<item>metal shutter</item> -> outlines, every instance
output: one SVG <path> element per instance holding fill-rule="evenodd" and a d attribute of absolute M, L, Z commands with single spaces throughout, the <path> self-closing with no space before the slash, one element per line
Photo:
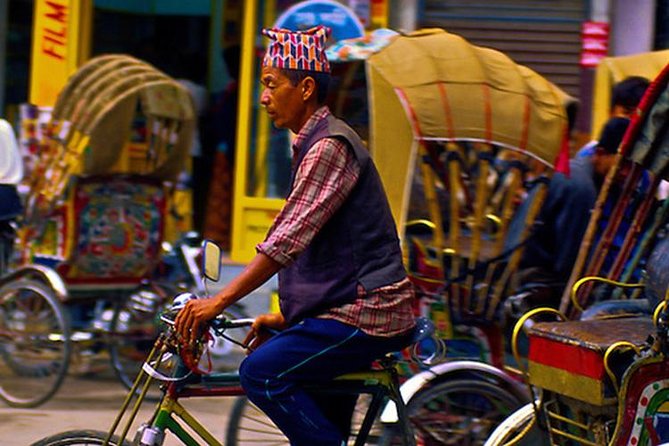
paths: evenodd
<path fill-rule="evenodd" d="M 580 36 L 581 23 L 588 17 L 589 0 L 511 0 L 487 1 L 483 0 L 467 2 L 462 0 L 424 0 L 419 22 L 420 27 L 440 27 L 449 32 L 461 35 L 475 45 L 492 48 L 502 51 L 516 62 L 527 66 L 544 76 L 573 96 L 579 98 L 580 80 L 579 60 L 581 47 Z"/>

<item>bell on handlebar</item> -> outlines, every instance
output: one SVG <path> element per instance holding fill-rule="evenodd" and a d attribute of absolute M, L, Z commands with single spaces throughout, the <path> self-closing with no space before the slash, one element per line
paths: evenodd
<path fill-rule="evenodd" d="M 189 231 L 182 235 L 182 239 L 185 244 L 191 247 L 199 247 L 201 243 L 202 238 L 200 234 L 196 231 Z"/>
<path fill-rule="evenodd" d="M 193 294 L 188 292 L 184 292 L 179 294 L 174 297 L 172 305 L 167 311 L 163 312 L 160 316 L 161 321 L 169 325 L 173 324 L 179 311 L 184 308 L 187 302 L 198 297 Z"/>
<path fill-rule="evenodd" d="M 171 307 L 171 311 L 178 311 L 182 309 L 186 304 L 189 301 L 197 298 L 195 295 L 189 292 L 184 292 L 177 295 L 174 299 Z"/>

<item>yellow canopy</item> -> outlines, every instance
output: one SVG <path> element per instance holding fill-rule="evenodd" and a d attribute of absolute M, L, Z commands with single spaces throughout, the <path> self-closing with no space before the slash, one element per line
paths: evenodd
<path fill-rule="evenodd" d="M 642 76 L 652 81 L 669 62 L 669 50 L 662 50 L 625 56 L 609 57 L 604 58 L 597 67 L 595 77 L 594 96 L 592 114 L 591 133 L 596 136 L 607 120 L 609 115 L 611 96 L 611 90 L 614 84 L 630 76 Z"/>
<path fill-rule="evenodd" d="M 407 35 L 397 36 L 390 44 L 367 59 L 367 71 L 370 111 L 370 150 L 383 180 L 396 221 L 403 226 L 417 146 L 421 141 L 436 140 L 467 140 L 494 143 L 529 153 L 547 165 L 552 166 L 566 141 L 567 118 L 564 103 L 568 96 L 557 87 L 527 67 L 518 65 L 500 52 L 472 45 L 461 37 L 438 29 L 427 29 Z"/>
<path fill-rule="evenodd" d="M 41 215 L 49 212 L 56 198 L 60 197 L 73 175 L 135 174 L 172 182 L 185 167 L 195 126 L 196 118 L 191 98 L 186 88 L 151 65 L 126 55 L 103 55 L 90 60 L 71 76 L 56 101 L 40 155 L 34 166 L 30 181 L 30 194 L 27 200 L 27 215 L 38 219 Z"/>

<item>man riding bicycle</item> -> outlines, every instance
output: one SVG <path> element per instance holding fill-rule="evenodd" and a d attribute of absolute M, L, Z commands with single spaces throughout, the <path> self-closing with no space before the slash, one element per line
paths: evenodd
<path fill-rule="evenodd" d="M 330 29 L 321 26 L 302 32 L 274 29 L 262 30 L 271 41 L 263 59 L 261 78 L 263 88 L 260 101 L 276 127 L 289 129 L 296 134 L 292 147 L 291 189 L 284 206 L 276 218 L 264 241 L 257 246 L 257 254 L 240 275 L 212 298 L 189 301 L 176 319 L 176 329 L 185 338 L 193 342 L 208 322 L 226 308 L 247 295 L 278 272 L 281 313 L 258 316 L 252 328 L 252 351 L 240 366 L 241 382 L 250 400 L 265 412 L 295 445 L 341 445 L 346 443 L 355 397 L 327 395 L 327 401 L 303 390 L 304 384 L 325 383 L 340 375 L 363 369 L 388 352 L 399 350 L 410 343 L 414 324 L 413 306 L 414 293 L 403 266 L 397 232 L 380 178 L 362 140 L 347 124 L 333 116 L 324 104 L 330 77 L 330 66 L 325 54 L 325 45 Z M 265 342 L 267 329 L 283 330 Z"/>

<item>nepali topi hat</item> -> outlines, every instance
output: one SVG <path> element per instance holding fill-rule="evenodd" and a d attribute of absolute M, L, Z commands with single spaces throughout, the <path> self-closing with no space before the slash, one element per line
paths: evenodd
<path fill-rule="evenodd" d="M 321 25 L 302 31 L 292 31 L 285 29 L 263 29 L 261 33 L 271 39 L 263 60 L 263 66 L 273 67 L 283 69 L 304 70 L 308 71 L 330 73 L 330 65 L 326 56 L 326 42 L 330 34 L 330 28 Z"/>

